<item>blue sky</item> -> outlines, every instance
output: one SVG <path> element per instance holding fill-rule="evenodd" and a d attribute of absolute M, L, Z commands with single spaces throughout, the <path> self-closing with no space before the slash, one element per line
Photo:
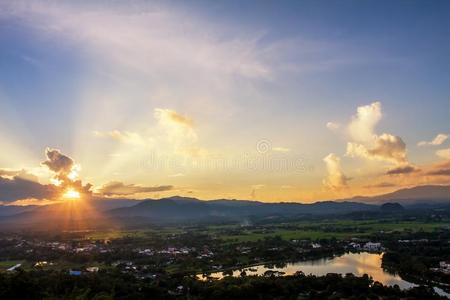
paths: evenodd
<path fill-rule="evenodd" d="M 147 186 L 170 184 L 176 188 L 168 193 L 190 194 L 205 198 L 224 197 L 259 197 L 265 200 L 311 200 L 386 192 L 386 189 L 367 189 L 368 182 L 393 182 L 392 189 L 419 184 L 449 182 L 446 176 L 429 176 L 430 168 L 448 159 L 441 153 L 449 147 L 446 138 L 441 142 L 418 147 L 420 141 L 431 141 L 439 134 L 449 134 L 450 39 L 450 4 L 446 1 L 335 1 L 218 1 L 108 2 L 104 1 L 80 2 L 21 1 L 1 4 L 0 23 L 0 129 L 0 143 L 8 154 L 0 159 L 0 168 L 27 168 L 45 182 L 51 174 L 45 173 L 39 164 L 47 147 L 57 148 L 82 165 L 82 178 L 100 188 L 110 181 Z M 277 170 L 263 168 L 258 172 L 236 167 L 199 169 L 192 166 L 192 160 L 234 160 L 261 154 L 254 150 L 260 140 L 270 141 L 272 159 L 303 160 L 309 171 Z M 371 137 L 359 141 L 348 130 L 354 120 L 363 117 L 357 113 L 358 107 L 367 109 L 377 121 L 364 127 Z M 169 155 L 170 159 L 183 162 L 182 166 L 157 170 L 142 166 L 155 153 Z M 411 165 L 415 171 L 387 177 L 385 172 Z M 357 152 L 349 151 L 350 143 L 361 146 Z"/>

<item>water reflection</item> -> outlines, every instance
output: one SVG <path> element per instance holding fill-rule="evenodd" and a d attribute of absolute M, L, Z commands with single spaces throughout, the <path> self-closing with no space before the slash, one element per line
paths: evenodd
<path fill-rule="evenodd" d="M 352 273 L 355 275 L 360 276 L 367 274 L 373 278 L 373 280 L 378 281 L 383 284 L 391 286 L 396 284 L 402 289 L 407 289 L 416 286 L 416 285 L 402 279 L 397 275 L 389 273 L 381 268 L 381 264 L 382 254 L 362 252 L 363 253 L 348 253 L 338 257 L 298 262 L 281 265 L 259 265 L 243 269 L 247 275 L 263 275 L 267 271 L 283 272 L 282 275 L 293 275 L 298 271 L 302 271 L 306 275 L 312 274 L 318 276 L 326 275 L 328 273 L 334 273 L 343 274 Z M 210 278 L 220 279 L 224 277 L 222 272 L 209 273 Z M 233 276 L 240 276 L 242 270 L 233 270 Z M 439 294 L 448 296 L 449 295 L 439 289 L 435 289 Z M 196 277 L 206 280 L 201 274 Z"/>

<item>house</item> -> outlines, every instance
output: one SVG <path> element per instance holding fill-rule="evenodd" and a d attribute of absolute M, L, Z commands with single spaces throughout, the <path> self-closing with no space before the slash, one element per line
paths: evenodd
<path fill-rule="evenodd" d="M 361 245 L 359 243 L 352 242 L 348 245 L 351 249 L 352 248 L 356 250 L 360 250 L 361 249 Z"/>
<path fill-rule="evenodd" d="M 449 263 L 445 261 L 440 261 L 439 266 L 438 268 L 430 268 L 431 271 L 435 272 L 439 272 L 443 273 L 447 275 L 450 275 L 450 263 Z"/>
<path fill-rule="evenodd" d="M 380 251 L 381 249 L 381 243 L 378 243 L 368 242 L 364 244 L 363 249 L 367 251 Z"/>
<path fill-rule="evenodd" d="M 79 270 L 69 270 L 69 275 L 74 276 L 81 276 L 82 272 Z"/>
<path fill-rule="evenodd" d="M 321 248 L 321 245 L 317 243 L 311 243 L 312 248 L 314 249 Z"/>
<path fill-rule="evenodd" d="M 99 267 L 95 267 L 95 266 L 93 267 L 88 267 L 87 266 L 86 271 L 91 273 L 95 273 L 99 271 Z"/>
<path fill-rule="evenodd" d="M 11 272 L 16 270 L 17 268 L 21 267 L 21 266 L 20 262 L 19 264 L 17 264 L 7 269 L 7 271 Z"/>
<path fill-rule="evenodd" d="M 449 269 L 450 271 L 450 263 L 449 263 L 445 261 L 441 261 L 439 264 L 440 268 L 443 269 Z"/>
<path fill-rule="evenodd" d="M 37 267 L 43 267 L 48 265 L 48 262 L 46 261 L 40 261 L 36 262 L 34 266 Z"/>

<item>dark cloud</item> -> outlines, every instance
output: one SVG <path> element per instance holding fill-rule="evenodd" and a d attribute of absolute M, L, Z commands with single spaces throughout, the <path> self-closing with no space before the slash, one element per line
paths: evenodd
<path fill-rule="evenodd" d="M 442 176 L 450 176 L 450 169 L 436 169 L 438 170 L 433 170 L 428 172 L 427 175 Z"/>
<path fill-rule="evenodd" d="M 16 177 L 30 181 L 33 181 L 38 182 L 38 177 L 28 172 L 24 169 L 18 170 L 0 169 L 0 177 L 5 177 L 10 179 L 14 177 Z"/>
<path fill-rule="evenodd" d="M 108 196 L 123 196 L 136 194 L 143 193 L 158 192 L 172 190 L 173 186 L 170 185 L 156 186 L 149 187 L 132 184 L 125 184 L 121 182 L 113 181 L 115 182 L 110 182 L 102 186 L 98 191 L 101 194 Z"/>
<path fill-rule="evenodd" d="M 73 160 L 56 149 L 46 148 L 46 154 L 47 160 L 41 163 L 55 173 L 54 177 L 60 181 L 60 185 L 47 184 L 49 185 L 40 184 L 37 177 L 23 170 L 0 170 L 0 201 L 5 202 L 12 202 L 17 200 L 30 199 L 35 199 L 40 200 L 47 199 L 51 200 L 59 197 L 69 188 L 74 189 L 84 195 L 90 195 L 92 185 L 89 184 L 83 185 L 80 180 L 76 180 L 70 175 L 75 169 L 75 165 Z"/>
<path fill-rule="evenodd" d="M 65 175 L 67 176 L 71 171 L 73 167 L 74 163 L 74 161 L 69 157 L 61 153 L 60 150 L 47 148 L 46 151 L 47 160 L 43 162 L 42 163 L 42 164 L 47 166 L 49 169 L 53 171 L 59 175 Z"/>
<path fill-rule="evenodd" d="M 54 177 L 62 182 L 60 187 L 60 189 L 73 188 L 79 192 L 86 195 L 91 194 L 90 188 L 93 186 L 90 184 L 83 185 L 80 180 L 76 180 L 78 168 L 73 159 L 68 156 L 61 153 L 60 150 L 47 148 L 46 151 L 47 160 L 41 163 L 46 166 L 55 173 Z"/>
<path fill-rule="evenodd" d="M 446 161 L 444 162 L 438 163 L 433 165 L 428 171 L 426 174 L 426 175 L 437 176 L 450 176 L 450 161 Z"/>
<path fill-rule="evenodd" d="M 45 199 L 50 199 L 54 197 L 58 194 L 58 190 L 56 186 L 50 185 L 43 185 L 37 182 L 25 179 L 18 176 L 15 176 L 11 179 L 0 177 L 0 201 L 5 202 L 12 202 L 17 200 L 26 199 L 32 198 L 40 200 Z"/>
<path fill-rule="evenodd" d="M 407 166 L 402 166 L 391 169 L 386 172 L 387 175 L 392 175 L 407 174 L 416 172 L 421 171 L 415 167 L 410 165 L 405 165 Z"/>

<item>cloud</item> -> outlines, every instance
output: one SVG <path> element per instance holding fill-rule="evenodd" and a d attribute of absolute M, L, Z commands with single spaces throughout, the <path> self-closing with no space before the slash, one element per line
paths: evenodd
<path fill-rule="evenodd" d="M 125 184 L 121 182 L 116 181 L 112 181 L 104 185 L 97 189 L 97 193 L 107 196 L 128 196 L 136 194 L 145 193 L 159 192 L 172 190 L 173 186 L 170 185 L 156 186 L 149 187 L 145 186 L 141 186 L 133 184 Z"/>
<path fill-rule="evenodd" d="M 36 182 L 38 182 L 38 177 L 33 174 L 32 174 L 24 169 L 19 170 L 1 169 L 0 170 L 0 177 L 11 179 L 14 177 L 15 177 L 26 180 Z"/>
<path fill-rule="evenodd" d="M 353 141 L 347 143 L 347 148 L 346 155 L 352 157 L 360 157 L 372 160 L 384 161 L 397 164 L 407 164 L 406 145 L 401 137 L 386 133 L 379 135 L 375 133 L 375 128 L 382 116 L 381 107 L 381 102 L 375 102 L 369 105 L 363 106 L 357 108 L 357 114 L 353 116 L 349 126 L 349 132 Z"/>
<path fill-rule="evenodd" d="M 446 148 L 448 149 L 443 149 L 436 151 L 436 155 L 445 159 L 450 160 L 450 148 Z"/>
<path fill-rule="evenodd" d="M 74 161 L 69 157 L 65 155 L 62 154 L 59 150 L 55 149 L 47 148 L 45 153 L 46 153 L 47 160 L 41 163 L 46 166 L 50 169 L 50 170 L 58 174 L 65 175 L 69 175 L 69 174 L 72 170 L 74 165 Z"/>
<path fill-rule="evenodd" d="M 450 176 L 450 160 L 442 162 L 415 166 L 410 164 L 402 165 L 398 165 L 388 170 L 377 178 L 370 180 L 373 181 L 377 181 L 389 183 L 398 186 L 411 186 L 437 184 L 448 184 Z M 375 188 L 378 186 L 369 184 L 367 188 L 371 187 Z"/>
<path fill-rule="evenodd" d="M 82 181 L 77 179 L 81 166 L 77 164 L 75 164 L 73 159 L 66 155 L 62 154 L 60 150 L 56 149 L 47 148 L 45 152 L 47 159 L 40 164 L 47 166 L 50 170 L 54 172 L 54 176 L 51 181 L 52 181 L 53 185 L 58 186 L 59 190 L 63 191 L 68 188 L 75 189 L 82 194 L 86 196 L 91 194 L 90 188 L 93 186 L 90 184 L 83 185 Z"/>
<path fill-rule="evenodd" d="M 82 194 L 89 194 L 91 185 L 82 185 L 81 180 L 76 180 L 76 176 L 79 168 L 71 158 L 61 153 L 59 150 L 47 148 L 45 153 L 47 158 L 42 164 L 48 168 L 54 175 L 51 181 L 58 184 L 40 184 L 37 177 L 26 170 L 18 170 L 0 169 L 0 202 L 13 202 L 28 199 L 27 202 L 34 201 L 49 200 L 58 199 L 60 195 L 64 192 L 67 187 L 74 188 Z"/>
<path fill-rule="evenodd" d="M 389 182 L 382 182 L 380 183 L 375 184 L 371 185 L 367 185 L 363 187 L 365 188 L 381 188 L 396 187 L 397 185 L 393 183 Z"/>
<path fill-rule="evenodd" d="M 198 141 L 198 136 L 195 128 L 194 127 L 194 121 L 190 118 L 175 111 L 170 109 L 156 108 L 154 110 L 154 115 L 161 129 L 165 132 L 164 136 L 172 146 L 175 153 L 181 154 L 193 157 L 205 156 L 209 151 L 197 145 Z"/>
<path fill-rule="evenodd" d="M 430 168 L 426 174 L 426 175 L 437 176 L 450 176 L 450 161 L 445 161 L 447 162 L 443 162 L 436 164 L 435 164 Z"/>
<path fill-rule="evenodd" d="M 50 199 L 54 197 L 58 194 L 58 189 L 53 185 L 43 185 L 37 182 L 32 181 L 24 179 L 18 176 L 15 176 L 11 179 L 0 177 L 0 201 L 5 202 L 12 202 L 17 200 L 26 199 L 32 198 L 41 200 L 44 199 Z"/>
<path fill-rule="evenodd" d="M 116 6 L 112 5 L 100 10 L 94 9 L 89 5 L 69 5 L 62 3 L 42 4 L 38 2 L 31 5 L 22 5 L 18 3 L 12 3 L 4 9 L 10 14 L 21 18 L 40 31 L 50 35 L 63 35 L 65 39 L 75 43 L 100 61 L 106 61 L 129 70 L 136 71 L 152 77 L 156 74 L 164 76 L 170 73 L 176 76 L 188 76 L 188 74 L 213 74 L 217 76 L 238 76 L 246 78 L 270 78 L 271 70 L 263 58 L 264 51 L 258 45 L 258 39 L 236 34 L 231 38 L 224 38 L 222 33 L 217 26 L 206 26 L 199 18 L 180 13 L 173 9 L 166 9 L 160 5 L 142 5 L 137 13 L 134 6 L 119 10 Z"/>
<path fill-rule="evenodd" d="M 375 136 L 375 146 L 369 150 L 365 145 L 350 142 L 347 144 L 347 148 L 346 155 L 352 157 L 360 157 L 372 160 L 386 161 L 398 164 L 402 164 L 407 163 L 406 150 L 406 145 L 400 137 L 387 134 L 383 134 L 380 136 Z"/>
<path fill-rule="evenodd" d="M 442 169 L 430 171 L 426 174 L 428 175 L 439 176 L 450 176 L 450 168 L 446 169 Z"/>
<path fill-rule="evenodd" d="M 435 146 L 443 144 L 449 137 L 449 135 L 441 133 L 440 133 L 431 141 L 422 141 L 417 144 L 419 146 L 426 146 L 428 145 Z"/>
<path fill-rule="evenodd" d="M 369 105 L 361 106 L 357 108 L 357 114 L 353 116 L 351 121 L 348 127 L 350 135 L 354 141 L 361 142 L 371 142 L 375 136 L 374 130 L 377 124 L 380 120 L 382 116 L 381 107 L 381 102 L 374 102 Z"/>
<path fill-rule="evenodd" d="M 1 169 L 0 170 L 0 176 L 8 176 L 8 177 L 17 175 L 20 171 L 15 170 Z"/>
<path fill-rule="evenodd" d="M 330 130 L 334 131 L 340 128 L 341 125 L 339 123 L 331 122 L 327 122 L 326 125 L 326 127 Z"/>
<path fill-rule="evenodd" d="M 192 119 L 186 116 L 184 116 L 180 114 L 173 110 L 157 108 L 154 110 L 155 116 L 160 122 L 167 123 L 174 123 L 178 124 L 187 128 L 191 128 L 191 130 L 194 126 L 194 123 Z"/>
<path fill-rule="evenodd" d="M 110 138 L 119 142 L 127 144 L 138 145 L 146 145 L 148 141 L 149 140 L 142 137 L 139 133 L 133 132 L 116 130 L 112 130 L 107 132 L 93 131 L 94 136 L 98 137 L 109 138 Z"/>
<path fill-rule="evenodd" d="M 154 108 L 154 116 L 160 125 L 165 128 L 170 134 L 178 136 L 181 135 L 187 135 L 188 138 L 196 140 L 197 139 L 197 135 L 194 129 L 194 124 L 191 118 L 184 116 L 173 110 L 160 108 Z"/>
<path fill-rule="evenodd" d="M 406 174 L 418 172 L 421 170 L 411 165 L 404 165 L 406 166 L 402 166 L 396 167 L 391 169 L 386 172 L 387 175 L 393 175 Z"/>
<path fill-rule="evenodd" d="M 375 138 L 375 148 L 368 150 L 368 154 L 373 157 L 377 159 L 395 162 L 398 163 L 406 163 L 406 145 L 400 137 L 385 133 Z"/>
<path fill-rule="evenodd" d="M 328 154 L 323 160 L 325 162 L 328 174 L 327 178 L 323 181 L 324 185 L 334 190 L 338 190 L 347 187 L 347 182 L 349 179 L 343 173 L 341 169 L 340 158 L 333 153 Z"/>
<path fill-rule="evenodd" d="M 157 126 L 151 130 L 151 136 L 148 132 L 146 134 L 135 132 L 118 130 L 114 130 L 105 132 L 97 131 L 93 131 L 94 136 L 102 138 L 110 138 L 120 143 L 143 147 L 151 147 L 158 146 L 162 148 L 165 146 L 170 146 L 174 153 L 195 157 L 206 155 L 207 151 L 197 145 L 198 138 L 193 119 L 187 116 L 181 114 L 173 110 L 164 108 L 154 108 L 153 115 L 157 122 Z"/>

